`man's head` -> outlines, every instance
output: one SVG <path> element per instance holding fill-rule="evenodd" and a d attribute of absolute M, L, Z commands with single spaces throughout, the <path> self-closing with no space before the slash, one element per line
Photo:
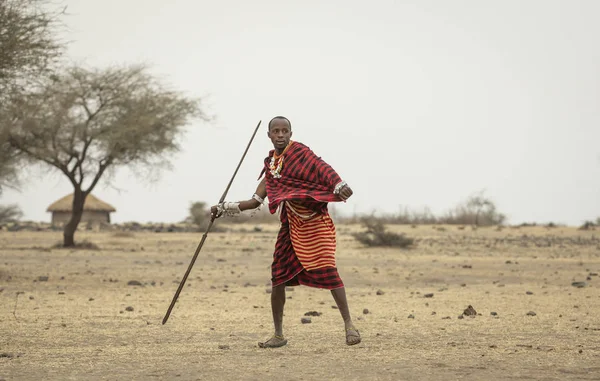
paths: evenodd
<path fill-rule="evenodd" d="M 282 116 L 276 116 L 269 122 L 267 135 L 271 140 L 275 149 L 279 153 L 281 153 L 289 143 L 292 135 L 291 122 L 286 118 Z"/>

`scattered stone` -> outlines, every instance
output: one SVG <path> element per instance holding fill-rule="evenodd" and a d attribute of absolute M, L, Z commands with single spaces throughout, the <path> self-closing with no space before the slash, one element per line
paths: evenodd
<path fill-rule="evenodd" d="M 463 315 L 468 316 L 476 316 L 477 314 L 476 310 L 470 305 L 463 311 Z"/>
<path fill-rule="evenodd" d="M 218 257 L 217 262 L 226 262 L 226 259 L 220 258 L 219 259 Z"/>
<path fill-rule="evenodd" d="M 96 299 L 92 298 L 89 298 L 88 301 L 93 301 Z"/>
<path fill-rule="evenodd" d="M 288 292 L 293 292 L 294 290 L 294 288 L 292 287 L 285 287 L 285 291 Z"/>
<path fill-rule="evenodd" d="M 14 357 L 15 356 L 11 353 L 0 353 L 0 358 L 9 358 L 9 359 Z"/>
<path fill-rule="evenodd" d="M 589 276 L 598 276 L 598 273 L 592 272 L 591 273 L 590 271 Z"/>
<path fill-rule="evenodd" d="M 530 316 L 535 316 L 537 315 L 534 311 L 530 311 L 525 315 Z"/>
<path fill-rule="evenodd" d="M 308 324 L 312 322 L 312 321 L 310 317 L 305 317 L 301 318 L 301 323 L 304 324 Z"/>
<path fill-rule="evenodd" d="M 409 319 L 413 319 L 416 317 L 412 314 L 409 314 L 407 318 Z"/>
<path fill-rule="evenodd" d="M 436 312 L 434 311 L 432 311 L 431 315 L 436 315 Z"/>
<path fill-rule="evenodd" d="M 504 263 L 507 264 L 512 264 L 512 261 L 510 260 L 508 260 Z"/>
<path fill-rule="evenodd" d="M 58 291 L 58 295 L 63 295 L 66 293 L 64 291 L 60 291 L 59 293 Z"/>
<path fill-rule="evenodd" d="M 432 293 L 428 293 L 423 295 L 425 296 L 423 297 L 427 298 L 431 298 L 435 295 Z"/>
<path fill-rule="evenodd" d="M 586 287 L 587 283 L 582 281 L 578 281 L 580 282 L 572 282 L 572 286 L 579 288 L 581 288 Z"/>
<path fill-rule="evenodd" d="M 132 286 L 142 286 L 144 285 L 140 282 L 136 280 L 130 280 L 127 284 L 127 285 Z M 112 282 L 112 279 L 111 280 Z"/>
<path fill-rule="evenodd" d="M 491 312 L 491 314 L 490 312 L 491 316 L 497 316 L 498 315 L 497 312 Z"/>
<path fill-rule="evenodd" d="M 472 265 L 463 265 L 462 268 L 471 269 L 472 267 Z"/>
<path fill-rule="evenodd" d="M 131 306 L 127 306 L 125 310 L 129 312 L 135 311 L 133 310 L 135 309 Z"/>
<path fill-rule="evenodd" d="M 47 282 L 49 279 L 49 277 L 47 276 L 39 276 L 38 279 L 39 282 Z"/>
<path fill-rule="evenodd" d="M 305 313 L 304 316 L 321 316 L 322 314 L 321 312 L 313 311 L 309 311 Z"/>
<path fill-rule="evenodd" d="M 273 289 L 269 288 L 265 290 L 267 294 L 271 294 L 272 292 L 272 290 Z"/>
<path fill-rule="evenodd" d="M 331 308 L 334 309 L 338 309 L 337 305 L 332 305 Z"/>
<path fill-rule="evenodd" d="M 363 314 L 369 314 L 369 310 L 366 308 L 364 309 L 363 310 Z"/>
<path fill-rule="evenodd" d="M 464 319 L 464 317 L 462 314 L 457 317 L 459 319 Z"/>
<path fill-rule="evenodd" d="M 449 316 L 445 316 L 447 317 L 443 317 L 442 320 L 449 320 L 452 318 Z"/>
<path fill-rule="evenodd" d="M 217 347 L 221 350 L 229 350 L 230 348 L 230 346 L 228 345 L 220 345 Z"/>
<path fill-rule="evenodd" d="M 490 345 L 489 348 L 497 348 L 497 346 L 495 345 Z"/>
<path fill-rule="evenodd" d="M 526 294 L 529 295 L 533 295 L 533 292 L 529 291 L 526 291 Z"/>
<path fill-rule="evenodd" d="M 383 291 L 379 289 L 376 293 L 376 295 L 384 295 L 384 291 Z"/>
<path fill-rule="evenodd" d="M 34 300 L 34 297 L 33 296 L 29 296 L 29 300 Z"/>

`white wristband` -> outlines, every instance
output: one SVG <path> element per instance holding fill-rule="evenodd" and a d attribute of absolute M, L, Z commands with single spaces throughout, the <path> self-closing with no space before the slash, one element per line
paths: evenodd
<path fill-rule="evenodd" d="M 339 194 L 342 188 L 348 184 L 344 181 L 342 181 L 336 185 L 334 189 L 333 193 L 337 195 L 338 194 Z"/>
<path fill-rule="evenodd" d="M 238 215 L 242 212 L 241 211 L 239 207 L 239 202 L 223 202 L 217 206 L 218 210 L 218 215 L 225 215 L 231 217 Z"/>
<path fill-rule="evenodd" d="M 252 199 L 256 200 L 257 201 L 262 205 L 264 203 L 264 199 L 259 196 L 255 193 L 254 195 L 253 193 Z"/>

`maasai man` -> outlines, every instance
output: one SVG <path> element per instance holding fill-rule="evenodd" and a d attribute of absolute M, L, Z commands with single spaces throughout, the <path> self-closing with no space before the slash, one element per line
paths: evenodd
<path fill-rule="evenodd" d="M 272 266 L 272 285 L 271 302 L 274 327 L 274 335 L 265 342 L 259 343 L 261 348 L 272 348 L 284 346 L 288 343 L 283 334 L 283 314 L 286 297 L 285 287 L 303 285 L 330 290 L 344 321 L 346 344 L 353 345 L 361 342 L 359 331 L 354 327 L 349 310 L 344 285 L 337 270 L 335 261 L 336 239 L 335 227 L 328 211 L 328 202 L 346 201 L 354 193 L 351 189 L 331 167 L 302 143 L 291 140 L 292 132 L 290 120 L 279 115 L 269 122 L 267 135 L 273 143 L 274 148 L 265 159 L 263 171 L 264 176 L 251 199 L 239 202 L 227 202 L 211 207 L 212 218 L 217 218 L 222 215 L 233 216 L 245 210 L 258 208 L 268 196 L 270 213 L 279 212 L 281 225 L 274 251 Z"/>

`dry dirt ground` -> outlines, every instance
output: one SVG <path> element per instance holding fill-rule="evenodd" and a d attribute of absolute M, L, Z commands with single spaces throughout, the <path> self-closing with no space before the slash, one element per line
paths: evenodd
<path fill-rule="evenodd" d="M 251 226 L 235 226 L 236 232 L 210 234 L 167 324 L 160 324 L 202 234 L 181 233 L 141 233 L 127 234 L 80 232 L 75 238 L 96 243 L 101 250 L 68 250 L 51 248 L 62 238 L 59 232 L 0 232 L 0 380 L 454 380 L 591 380 L 600 378 L 600 232 L 557 227 L 462 229 L 452 226 L 391 227 L 419 239 L 415 249 L 364 248 L 349 234 L 359 226 L 338 226 L 338 267 L 346 284 L 351 310 L 364 342 L 351 348 L 344 344 L 343 323 L 328 291 L 300 287 L 288 292 L 284 326 L 289 345 L 278 349 L 259 349 L 256 344 L 272 334 L 269 287 L 271 257 L 277 226 L 264 225 L 262 232 Z M 307 311 L 322 312 L 308 324 L 300 323 Z M 468 305 L 474 306 L 477 316 L 458 319 Z M 572 282 L 585 282 L 585 288 L 573 287 Z M 140 281 L 141 286 L 127 285 L 131 280 Z"/>

